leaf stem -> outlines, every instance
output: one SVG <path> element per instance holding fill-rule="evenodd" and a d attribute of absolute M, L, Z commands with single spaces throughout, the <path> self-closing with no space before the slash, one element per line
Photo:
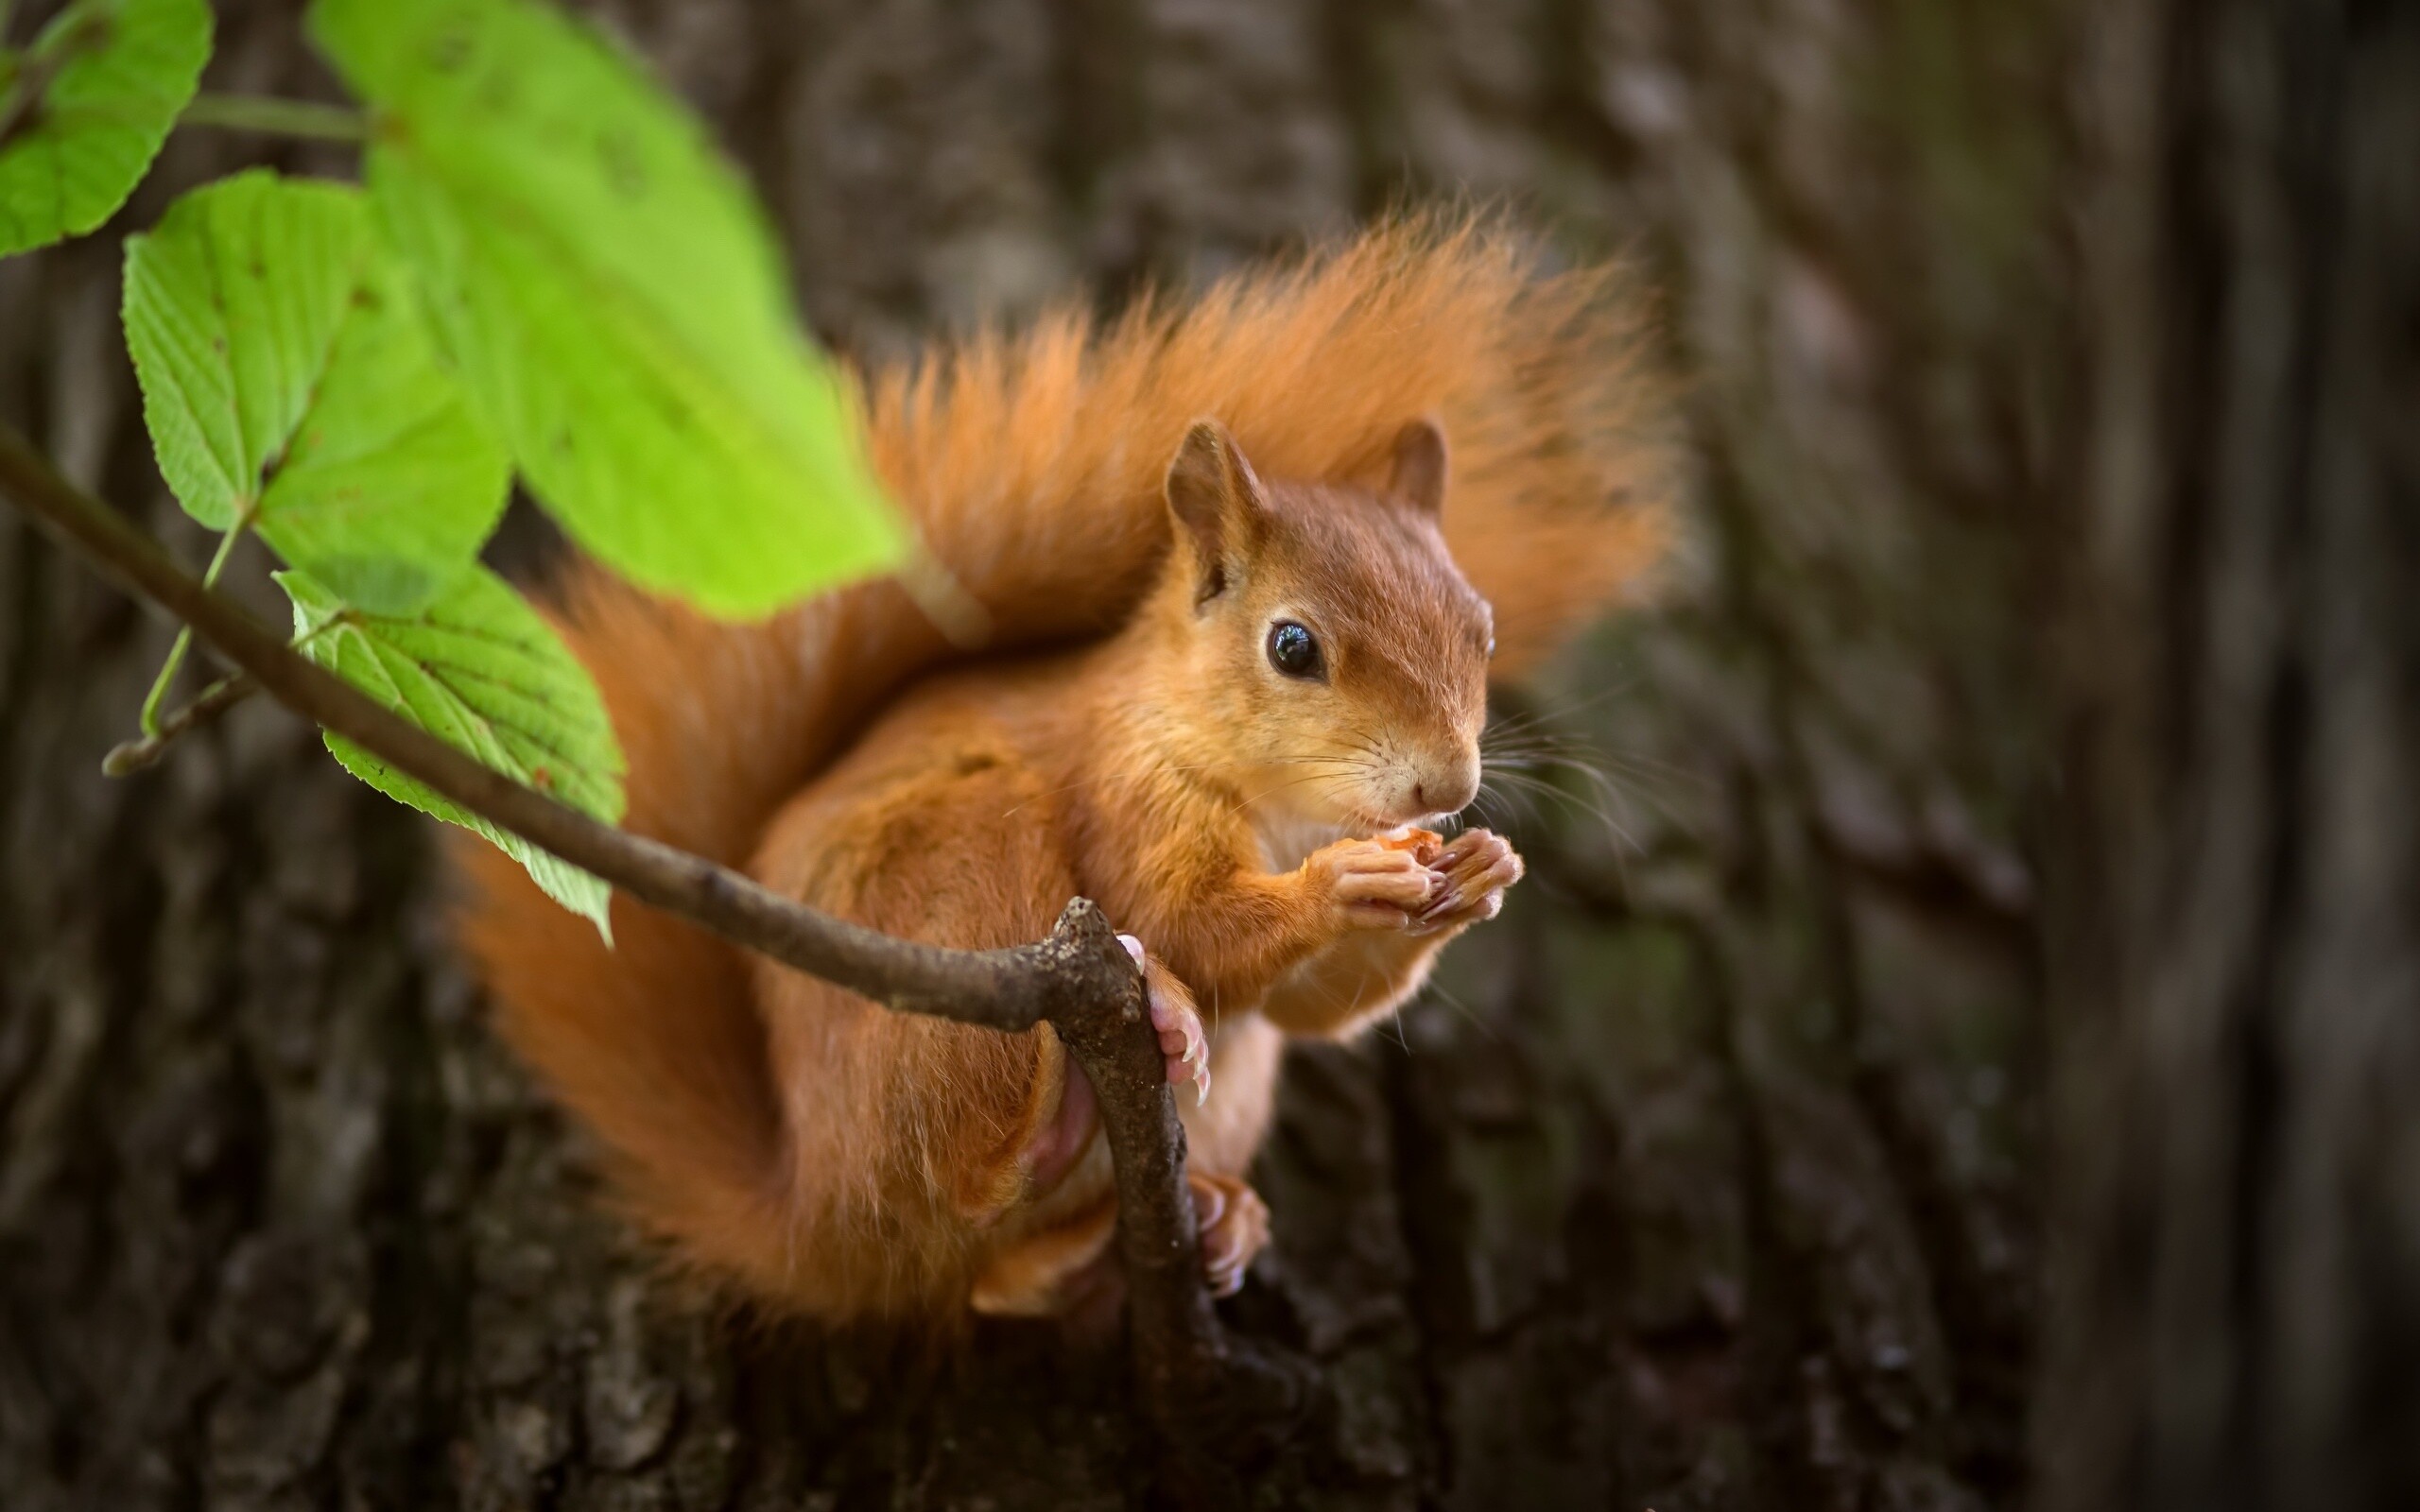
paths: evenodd
<path fill-rule="evenodd" d="M 193 630 L 189 625 L 181 628 L 142 706 L 138 722 L 145 737 L 156 741 L 164 738 L 160 712 L 192 642 Z M 247 510 L 239 516 L 233 526 L 224 533 L 200 582 L 205 590 L 214 587 L 238 539 L 246 532 L 252 521 L 252 511 Z"/>
<path fill-rule="evenodd" d="M 338 106 L 276 97 L 202 94 L 196 96 L 179 117 L 179 125 L 249 131 L 315 140 L 360 143 L 369 139 L 369 120 L 362 112 Z"/>

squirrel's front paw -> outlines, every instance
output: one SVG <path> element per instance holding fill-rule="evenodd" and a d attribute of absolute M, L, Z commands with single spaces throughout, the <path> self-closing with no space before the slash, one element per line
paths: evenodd
<path fill-rule="evenodd" d="M 1509 843 L 1490 831 L 1474 829 L 1456 836 L 1432 864 L 1443 887 L 1411 919 L 1411 933 L 1430 934 L 1494 918 L 1501 908 L 1504 891 L 1524 876 L 1524 863 Z"/>
<path fill-rule="evenodd" d="M 1339 911 L 1344 926 L 1368 929 L 1403 929 L 1431 900 L 1436 879 L 1412 852 L 1374 840 L 1351 839 L 1333 843 L 1314 852 L 1305 863 L 1314 883 Z"/>
<path fill-rule="evenodd" d="M 1205 1105 L 1211 1084 L 1207 1038 L 1188 988 L 1159 962 L 1148 956 L 1143 943 L 1134 936 L 1121 935 L 1117 938 L 1145 973 L 1150 1015 L 1166 1059 L 1167 1079 L 1173 1084 L 1193 1084 L 1198 1106 Z"/>
<path fill-rule="evenodd" d="M 1229 1297 L 1240 1289 L 1246 1270 L 1270 1236 L 1270 1211 L 1254 1190 L 1238 1179 L 1191 1171 L 1186 1176 L 1192 1194 L 1206 1280 L 1214 1296 Z"/>

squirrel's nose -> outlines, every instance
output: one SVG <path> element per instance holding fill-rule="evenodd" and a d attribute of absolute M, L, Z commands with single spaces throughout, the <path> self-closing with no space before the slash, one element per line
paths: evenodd
<path fill-rule="evenodd" d="M 1458 812 L 1471 803 L 1476 797 L 1478 785 L 1478 773 L 1474 765 L 1447 773 L 1430 772 L 1414 782 L 1413 795 L 1415 808 L 1425 814 L 1443 814 Z"/>

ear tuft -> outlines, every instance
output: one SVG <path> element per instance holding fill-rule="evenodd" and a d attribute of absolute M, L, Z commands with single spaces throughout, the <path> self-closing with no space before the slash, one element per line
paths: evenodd
<path fill-rule="evenodd" d="M 1423 417 L 1405 425 L 1392 443 L 1393 466 L 1388 490 L 1431 519 L 1441 514 L 1448 472 L 1447 450 L 1443 431 L 1433 419 Z"/>
<path fill-rule="evenodd" d="M 1269 505 L 1259 480 L 1226 427 L 1212 419 L 1194 421 L 1169 466 L 1165 486 L 1167 500 L 1201 574 L 1196 595 L 1204 600 L 1219 593 L 1244 563 L 1258 538 L 1260 521 Z"/>

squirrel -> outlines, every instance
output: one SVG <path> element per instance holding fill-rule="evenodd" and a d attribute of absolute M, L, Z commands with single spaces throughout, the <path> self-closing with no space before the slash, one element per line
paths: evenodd
<path fill-rule="evenodd" d="M 1098 902 L 1141 966 L 1185 1128 L 1204 1264 L 1216 1291 L 1233 1292 L 1270 1228 L 1245 1174 L 1270 1121 L 1285 1036 L 1345 1036 L 1410 997 L 1446 941 L 1496 911 L 1522 863 L 1490 832 L 1428 833 L 1478 793 L 1488 679 L 1528 671 L 1646 577 L 1673 535 L 1665 389 L 1649 360 L 1642 303 L 1617 266 L 1544 273 L 1527 243 L 1495 222 L 1428 215 L 1397 220 L 1288 265 L 1230 275 L 1186 305 L 1150 298 L 1112 321 L 1065 306 L 1014 335 L 986 330 L 902 369 L 851 375 L 867 455 L 937 561 L 982 611 L 985 643 L 970 652 L 894 578 L 831 591 L 759 624 L 716 623 L 575 559 L 555 586 L 550 616 L 598 683 L 627 758 L 628 829 L 746 869 L 786 896 L 891 933 L 973 949 L 1039 938 L 1072 895 Z M 458 935 L 490 990 L 502 1037 L 604 1146 L 623 1207 L 680 1267 L 769 1312 L 832 1319 L 1064 1314 L 1110 1286 L 1115 1196 L 1090 1088 L 1047 1024 L 1015 1035 L 889 1011 L 615 895 L 611 947 L 491 847 L 458 843 Z"/>

